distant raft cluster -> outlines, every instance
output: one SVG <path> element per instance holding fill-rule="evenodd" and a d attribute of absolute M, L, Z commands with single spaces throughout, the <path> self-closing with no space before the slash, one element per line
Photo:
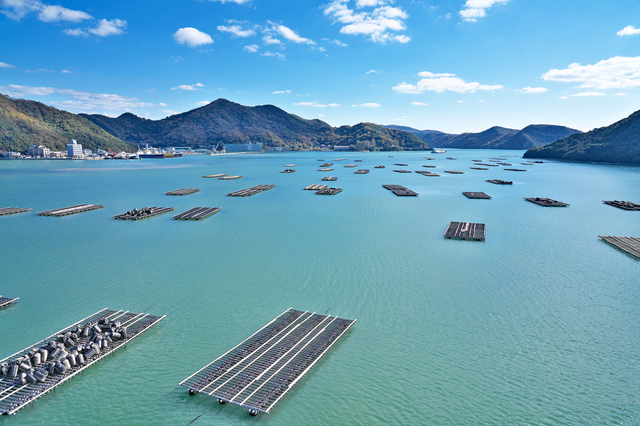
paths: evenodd
<path fill-rule="evenodd" d="M 55 340 L 51 341 L 40 347 L 35 347 L 21 357 L 17 358 L 10 362 L 5 362 L 0 365 L 0 374 L 14 381 L 13 385 L 23 386 L 28 383 L 45 382 L 48 376 L 58 374 L 63 374 L 73 367 L 84 365 L 89 359 L 100 354 L 102 349 L 108 348 L 114 341 L 128 338 L 127 328 L 122 326 L 121 322 L 103 319 L 93 326 L 79 326 L 75 329 L 56 336 Z M 79 341 L 87 338 L 86 343 L 79 343 Z"/>

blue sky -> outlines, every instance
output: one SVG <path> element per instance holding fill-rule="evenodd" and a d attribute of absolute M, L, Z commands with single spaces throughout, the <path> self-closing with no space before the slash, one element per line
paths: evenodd
<path fill-rule="evenodd" d="M 117 116 L 128 111 L 152 119 L 187 111 L 221 97 L 245 105 L 272 104 L 307 119 L 319 118 L 335 126 L 365 121 L 452 132 L 481 131 L 494 125 L 520 129 L 529 124 L 557 124 L 585 130 L 608 125 L 640 109 L 640 3 L 636 0 L 581 1 L 573 0 L 442 0 L 438 1 L 398 0 L 268 0 L 197 0 L 138 2 L 123 1 L 93 2 L 69 0 L 0 0 L 0 93 L 39 101 L 64 110 Z"/>

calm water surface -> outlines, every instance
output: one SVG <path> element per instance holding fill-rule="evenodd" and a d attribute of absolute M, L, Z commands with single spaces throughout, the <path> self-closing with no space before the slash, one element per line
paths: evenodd
<path fill-rule="evenodd" d="M 0 295 L 21 297 L 17 305 L 0 311 L 0 359 L 9 355 L 105 307 L 167 315 L 166 319 L 117 353 L 104 359 L 14 416 L 0 418 L 0 424 L 23 425 L 81 424 L 185 425 L 199 416 L 194 425 L 292 424 L 323 425 L 419 424 L 430 425 L 527 424 L 640 424 L 640 262 L 602 242 L 597 235 L 640 236 L 640 214 L 603 205 L 602 200 L 616 199 L 640 202 L 640 167 L 554 163 L 521 166 L 521 151 L 449 150 L 449 154 L 407 153 L 301 153 L 207 156 L 135 161 L 0 161 L 0 207 L 31 207 L 30 213 L 0 217 Z M 177 383 L 231 348 L 289 307 L 359 319 L 349 332 L 270 414 L 253 418 L 241 407 L 218 404 L 206 395 L 189 396 Z M 222 207 L 221 212 L 200 222 L 173 221 L 170 213 L 139 222 L 115 221 L 111 216 L 145 206 L 172 206 L 178 213 L 194 206 Z M 449 221 L 483 222 L 487 225 L 487 242 L 448 241 L 442 237 Z M 62 218 L 36 216 L 36 212 L 83 203 L 106 204 L 107 208 Z M 327 175 L 340 177 L 333 185 L 345 190 L 336 196 L 317 196 L 301 189 Z M 528 172 L 511 172 L 497 166 L 485 171 L 469 170 L 473 160 L 501 156 Z M 227 198 L 226 193 L 259 184 L 275 184 L 277 188 L 248 198 Z M 545 208 L 522 200 L 536 195 L 570 203 L 569 208 Z M 401 184 L 419 193 L 420 197 L 396 197 L 380 184 Z M 394 163 L 408 163 L 407 170 L 434 170 L 440 177 L 393 173 Z M 183 197 L 168 197 L 163 193 L 183 187 L 201 188 L 201 192 Z M 330 162 L 342 156 L 349 160 L 335 163 L 333 172 L 318 172 L 319 158 Z M 240 174 L 245 178 L 229 181 L 200 178 L 213 173 Z M 370 174 L 354 176 L 355 169 L 342 167 L 358 158 Z M 468 200 L 461 191 L 485 191 L 492 200 Z M 493 178 L 515 181 L 512 186 L 497 186 L 484 181 Z M 297 164 L 295 174 L 280 174 L 284 164 Z M 464 175 L 446 174 L 444 170 L 464 170 Z"/>

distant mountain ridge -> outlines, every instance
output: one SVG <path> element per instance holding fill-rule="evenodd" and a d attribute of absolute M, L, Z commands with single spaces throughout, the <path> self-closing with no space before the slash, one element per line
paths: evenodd
<path fill-rule="evenodd" d="M 78 115 L 51 107 L 35 101 L 16 99 L 0 94 L 0 150 L 22 152 L 26 152 L 29 145 L 42 144 L 52 149 L 59 150 L 66 150 L 66 145 L 70 139 L 76 139 L 82 144 L 84 148 L 94 150 L 98 149 L 127 150 L 135 150 L 134 146 L 115 137 L 90 121 Z"/>
<path fill-rule="evenodd" d="M 433 130 L 420 130 L 405 126 L 390 125 L 385 127 L 407 131 L 420 137 L 431 146 L 443 148 L 488 149 L 527 149 L 548 144 L 564 137 L 581 132 L 564 126 L 537 124 L 527 126 L 521 130 L 510 129 L 498 126 L 492 127 L 482 132 L 474 133 L 450 134 Z"/>
<path fill-rule="evenodd" d="M 543 147 L 534 147 L 523 154 L 525 158 L 555 159 L 568 161 L 587 162 L 598 162 L 628 164 L 640 164 L 640 111 L 636 111 L 629 116 L 609 126 L 595 129 L 585 133 L 571 135 L 556 141 Z"/>
<path fill-rule="evenodd" d="M 342 126 L 337 129 L 318 119 L 308 120 L 289 113 L 273 105 L 245 106 L 223 99 L 219 99 L 205 106 L 159 120 L 149 120 L 127 113 L 115 118 L 98 115 L 79 114 L 113 135 L 125 140 L 142 144 L 148 143 L 155 146 L 191 146 L 241 143 L 260 142 L 268 146 L 280 146 L 295 149 L 302 149 L 327 145 L 345 145 L 357 150 L 411 150 L 428 149 L 428 145 L 418 137 L 408 132 L 386 128 L 372 123 L 360 123 L 354 126 Z"/>

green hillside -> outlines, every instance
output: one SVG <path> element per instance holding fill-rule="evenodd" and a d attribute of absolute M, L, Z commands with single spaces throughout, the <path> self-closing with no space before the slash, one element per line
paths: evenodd
<path fill-rule="evenodd" d="M 13 98 L 0 94 L 0 150 L 6 151 L 27 152 L 28 145 L 41 144 L 56 150 L 66 150 L 66 145 L 70 139 L 75 139 L 85 148 L 95 150 L 99 148 L 105 149 L 133 151 L 135 147 L 115 137 L 93 123 L 78 115 L 47 106 L 39 102 Z"/>
<path fill-rule="evenodd" d="M 553 159 L 583 162 L 600 162 L 630 164 L 640 164 L 640 110 L 627 117 L 607 127 L 598 128 L 591 131 L 572 135 L 545 146 L 530 149 L 524 154 L 525 158 Z"/>

